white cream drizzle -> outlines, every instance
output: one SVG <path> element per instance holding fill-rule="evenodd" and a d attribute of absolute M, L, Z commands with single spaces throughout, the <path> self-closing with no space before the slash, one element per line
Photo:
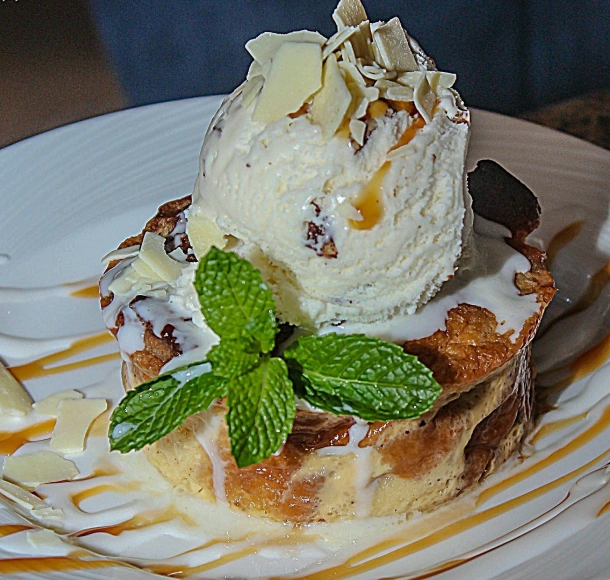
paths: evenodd
<path fill-rule="evenodd" d="M 208 413 L 206 418 L 199 428 L 195 432 L 195 436 L 209 458 L 212 466 L 212 477 L 214 494 L 218 503 L 227 505 L 227 501 L 225 485 L 225 479 L 226 475 L 225 468 L 226 464 L 221 456 L 220 449 L 217 443 L 219 433 L 224 419 L 224 415 L 216 412 Z"/>
<path fill-rule="evenodd" d="M 497 330 L 501 333 L 512 331 L 511 340 L 515 341 L 526 320 L 540 310 L 536 294 L 521 296 L 514 283 L 515 273 L 529 271 L 530 264 L 526 258 L 506 244 L 503 237 L 509 233 L 496 224 L 475 216 L 472 256 L 458 270 L 454 278 L 446 283 L 434 298 L 412 315 L 397 314 L 385 321 L 367 324 L 346 322 L 340 325 L 326 325 L 320 330 L 320 334 L 335 332 L 345 334 L 361 333 L 398 343 L 428 336 L 438 330 L 444 330 L 447 312 L 460 304 L 469 304 L 485 308 L 494 313 L 498 322 Z"/>
<path fill-rule="evenodd" d="M 137 317 L 135 312 L 129 308 L 122 309 L 124 320 L 124 324 L 119 328 L 116 336 L 123 358 L 128 358 L 126 356 L 144 349 L 144 327 L 141 322 Z"/>
<path fill-rule="evenodd" d="M 0 303 L 26 303 L 35 300 L 41 300 L 58 297 L 68 297 L 73 293 L 91 286 L 96 286 L 98 282 L 98 277 L 92 277 L 80 281 L 49 286 L 20 288 L 22 287 L 0 287 Z"/>
<path fill-rule="evenodd" d="M 348 429 L 348 444 L 339 446 L 330 446 L 319 449 L 315 452 L 321 456 L 335 456 L 352 455 L 355 462 L 353 485 L 356 499 L 355 510 L 357 517 L 362 518 L 370 516 L 372 507 L 376 484 L 373 480 L 370 456 L 373 448 L 371 446 L 361 447 L 359 445 L 367 435 L 369 430 L 369 423 L 355 417 L 356 422 Z"/>
<path fill-rule="evenodd" d="M 103 310 L 104 322 L 109 329 L 115 327 L 118 314 L 123 313 L 123 324 L 116 335 L 122 352 L 129 354 L 144 349 L 144 338 L 145 322 L 150 323 L 154 334 L 159 337 L 163 336 L 167 325 L 171 326 L 171 334 L 182 350 L 182 354 L 169 361 L 163 371 L 202 360 L 212 345 L 218 342 L 218 337 L 204 323 L 197 295 L 192 284 L 197 264 L 188 264 L 183 268 L 180 277 L 171 284 L 159 282 L 149 285 L 136 285 L 125 295 L 114 295 L 113 301 Z M 122 276 L 135 258 L 131 256 L 122 260 L 103 275 L 100 284 L 100 292 L 104 295 L 109 294 L 109 288 L 114 280 Z M 180 220 L 178 226 L 171 235 L 175 237 L 182 234 L 185 226 Z"/>
<path fill-rule="evenodd" d="M 93 335 L 85 334 L 45 339 L 41 338 L 31 338 L 21 337 L 0 333 L 0 356 L 19 360 L 33 358 L 67 348 L 77 340 L 85 338 Z"/>

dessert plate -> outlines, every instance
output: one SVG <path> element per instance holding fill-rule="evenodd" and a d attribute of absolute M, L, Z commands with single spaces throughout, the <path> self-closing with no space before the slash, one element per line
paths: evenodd
<path fill-rule="evenodd" d="M 483 157 L 497 160 L 536 192 L 543 208 L 543 222 L 531 241 L 549 248 L 550 267 L 560 289 L 546 316 L 535 345 L 540 391 L 546 411 L 519 460 L 512 461 L 475 491 L 428 515 L 415 515 L 408 523 L 392 520 L 319 525 L 298 529 L 244 517 L 179 496 L 139 457 L 108 454 L 104 436 L 108 415 L 94 424 L 85 453 L 70 457 L 82 473 L 77 481 L 44 485 L 38 490 L 48 503 L 65 511 L 63 520 L 37 521 L 10 501 L 0 503 L 0 573 L 19 573 L 21 578 L 93 578 L 109 574 L 124 578 L 147 578 L 154 574 L 191 574 L 196 577 L 431 578 L 606 578 L 610 562 L 606 539 L 610 536 L 610 362 L 610 220 L 609 216 L 610 152 L 557 132 L 516 119 L 474 110 L 468 169 Z M 120 398 L 119 360 L 114 343 L 105 337 L 94 286 L 102 268 L 99 258 L 139 229 L 162 202 L 190 193 L 197 172 L 198 156 L 206 127 L 221 98 L 207 97 L 143 107 L 96 118 L 31 138 L 0 151 L 0 356 L 36 399 L 69 387 L 115 402 Z M 19 420 L 0 418 L 0 452 L 25 453 L 46 448 L 50 426 L 41 416 Z"/>

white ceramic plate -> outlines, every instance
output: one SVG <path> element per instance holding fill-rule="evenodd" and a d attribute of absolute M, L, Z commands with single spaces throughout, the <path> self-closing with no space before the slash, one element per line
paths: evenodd
<path fill-rule="evenodd" d="M 13 367 L 65 348 L 76 338 L 101 332 L 101 316 L 95 300 L 74 298 L 70 293 L 101 273 L 99 258 L 141 227 L 162 202 L 190 193 L 197 171 L 198 155 L 205 129 L 220 100 L 212 97 L 156 105 L 100 117 L 40 135 L 0 151 L 0 358 Z M 484 485 L 487 490 L 530 468 L 530 475 L 503 490 L 475 509 L 478 514 L 496 505 L 499 515 L 468 529 L 468 514 L 444 514 L 436 523 L 438 530 L 460 519 L 463 531 L 403 558 L 375 559 L 410 542 L 406 536 L 393 547 L 374 554 L 372 565 L 341 569 L 339 577 L 377 578 L 424 574 L 439 564 L 438 578 L 608 578 L 610 515 L 597 516 L 610 500 L 609 477 L 596 470 L 609 462 L 610 370 L 601 347 L 578 368 L 592 371 L 562 392 L 556 409 L 544 421 L 589 414 L 540 440 L 524 463 L 508 466 Z M 543 225 L 535 236 L 544 244 L 565 226 L 581 221 L 556 255 L 552 269 L 560 289 L 545 323 L 567 311 L 586 293 L 592 279 L 600 280 L 598 298 L 549 329 L 536 347 L 540 370 L 550 383 L 556 379 L 548 372 L 563 366 L 600 341 L 610 329 L 609 298 L 603 275 L 594 276 L 610 259 L 610 153 L 566 135 L 521 121 L 475 110 L 468 165 L 471 169 L 479 158 L 494 158 L 536 191 L 543 207 Z M 14 508 L 7 504 L 0 514 L 0 572 L 20 572 L 23 578 L 47 578 L 51 571 L 64 578 L 94 578 L 111 573 L 105 568 L 65 567 L 65 560 L 28 560 L 32 557 L 64 555 L 78 545 L 136 562 L 139 547 L 126 548 L 121 537 L 104 534 L 71 538 L 69 545 L 55 543 L 44 548 L 32 548 L 25 530 L 9 534 L 5 524 L 19 520 Z M 200 572 L 205 577 L 282 574 L 284 562 L 290 560 L 301 575 L 341 564 L 345 558 L 376 542 L 361 532 L 355 548 L 325 558 L 296 545 L 290 558 L 283 560 L 270 552 L 247 556 L 239 569 L 229 565 Z M 119 383 L 117 359 L 24 381 L 35 399 L 67 386 L 115 400 Z M 100 505 L 74 512 L 63 498 L 70 493 L 60 483 L 43 488 L 50 501 L 76 517 L 66 531 L 89 526 L 92 519 L 110 526 L 108 518 L 118 515 L 118 500 L 103 496 Z M 74 356 L 70 361 L 103 356 L 116 348 L 107 343 Z M 149 572 L 123 567 L 112 570 L 120 578 L 149 577 Z M 93 467 L 87 452 L 74 459 L 83 474 Z M 3 422 L 0 431 L 20 428 L 20 424 Z M 44 447 L 44 442 L 27 444 L 28 451 Z M 546 469 L 534 467 L 550 455 Z M 165 542 L 165 530 L 155 532 Z M 474 496 L 456 503 L 473 503 Z"/>

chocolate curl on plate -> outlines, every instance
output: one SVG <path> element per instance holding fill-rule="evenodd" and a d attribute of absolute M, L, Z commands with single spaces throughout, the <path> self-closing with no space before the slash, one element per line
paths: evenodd
<path fill-rule="evenodd" d="M 539 226 L 541 209 L 537 199 L 531 190 L 497 163 L 491 160 L 481 160 L 473 171 L 468 174 L 468 189 L 473 201 L 472 207 L 474 212 L 484 218 L 507 227 L 510 231 L 514 240 L 524 241 L 527 236 Z"/>

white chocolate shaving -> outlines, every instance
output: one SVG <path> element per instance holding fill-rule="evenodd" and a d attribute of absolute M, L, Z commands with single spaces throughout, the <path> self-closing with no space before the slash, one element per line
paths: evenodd
<path fill-rule="evenodd" d="M 313 100 L 311 110 L 313 121 L 321 125 L 324 138 L 328 140 L 334 135 L 342 123 L 345 117 L 352 100 L 352 96 L 342 76 L 337 63 L 336 57 L 332 53 L 324 64 L 323 84 L 321 90 L 316 93 Z"/>
<path fill-rule="evenodd" d="M 212 246 L 222 249 L 225 247 L 226 243 L 225 237 L 214 221 L 205 215 L 198 213 L 189 215 L 188 223 L 188 234 L 195 256 L 199 259 L 206 255 Z"/>
<path fill-rule="evenodd" d="M 347 26 L 356 26 L 368 19 L 365 9 L 360 0 L 340 0 L 335 10 L 332 15 L 332 17 L 338 28 L 340 30 Z"/>
<path fill-rule="evenodd" d="M 388 100 L 408 102 L 412 102 L 414 99 L 414 91 L 409 87 L 399 85 L 395 87 L 388 87 L 385 91 L 384 95 Z"/>
<path fill-rule="evenodd" d="M 267 59 L 262 63 L 261 68 L 261 74 L 263 78 L 267 78 L 268 77 L 271 65 L 271 59 Z"/>
<path fill-rule="evenodd" d="M 399 87 L 404 86 L 399 83 L 395 81 L 387 79 L 380 79 L 375 82 L 374 86 L 376 87 L 382 92 L 387 89 L 393 87 Z"/>
<path fill-rule="evenodd" d="M 51 437 L 50 445 L 52 450 L 63 453 L 78 453 L 83 451 L 85 447 L 85 437 L 93 421 L 107 409 L 107 403 L 105 399 L 64 399 L 58 406 L 57 421 Z"/>
<path fill-rule="evenodd" d="M 357 66 L 364 77 L 368 78 L 375 81 L 382 79 L 393 79 L 396 77 L 396 73 L 393 71 L 387 71 L 376 64 L 365 65 L 358 61 Z"/>
<path fill-rule="evenodd" d="M 139 255 L 139 259 L 149 266 L 160 279 L 168 282 L 174 280 L 180 275 L 183 265 L 179 262 L 169 257 L 165 251 L 165 238 L 157 234 L 147 231 L 144 235 Z M 138 270 L 134 264 L 134 269 Z"/>
<path fill-rule="evenodd" d="M 426 76 L 427 80 L 433 92 L 438 96 L 439 92 L 443 89 L 448 89 L 452 87 L 456 80 L 456 75 L 452 73 L 443 72 L 437 71 L 427 71 Z"/>
<path fill-rule="evenodd" d="M 280 119 L 291 113 L 295 112 L 321 87 L 322 69 L 322 57 L 320 45 L 306 42 L 286 42 L 281 45 L 272 59 L 271 66 L 252 115 L 252 119 L 259 122 L 270 123 Z"/>
<path fill-rule="evenodd" d="M 359 29 L 350 26 L 343 29 L 334 34 L 326 43 L 323 48 L 322 55 L 324 61 L 330 54 L 334 52 Z"/>
<path fill-rule="evenodd" d="M 83 398 L 83 394 L 74 390 L 68 389 L 53 394 L 33 404 L 33 407 L 36 412 L 43 415 L 57 416 L 58 408 L 60 402 L 65 399 L 79 399 Z"/>
<path fill-rule="evenodd" d="M 433 95 L 444 98 L 455 81 L 455 75 L 434 70 L 434 62 L 427 58 L 416 42 L 410 38 L 397 17 L 387 22 L 370 22 L 360 0 L 340 0 L 333 14 L 333 18 L 337 25 L 337 32 L 327 40 L 319 34 L 304 30 L 286 34 L 264 33 L 247 43 L 246 47 L 254 59 L 247 74 L 247 82 L 242 94 L 242 106 L 246 108 L 255 102 L 252 120 L 268 124 L 296 111 L 306 103 L 310 103 L 322 84 L 317 85 L 318 61 L 314 64 L 296 53 L 296 49 L 289 46 L 309 44 L 321 47 L 321 60 L 323 64 L 333 53 L 353 99 L 347 110 L 348 119 L 360 119 L 365 115 L 369 103 L 380 97 L 393 101 L 413 102 L 425 121 L 430 121 L 436 101 Z M 331 106 L 326 102 L 326 97 L 318 97 L 317 112 L 311 116 L 313 121 L 325 127 L 324 136 L 337 124 L 337 116 L 330 121 Z M 362 95 L 354 86 L 369 87 L 373 83 L 378 92 L 375 97 Z M 344 91 L 340 91 L 343 96 L 335 108 L 344 108 L 346 100 Z M 329 81 L 336 83 L 329 91 L 337 91 L 336 75 L 329 75 Z M 354 124 L 360 136 L 362 130 L 358 124 Z M 327 112 L 322 114 L 322 101 Z M 314 76 L 317 82 L 310 82 Z"/>
<path fill-rule="evenodd" d="M 32 408 L 32 400 L 29 395 L 13 375 L 0 362 L 0 414 L 15 416 L 23 416 L 30 412 Z"/>
<path fill-rule="evenodd" d="M 51 530 L 47 529 L 42 529 L 40 530 L 26 531 L 26 537 L 28 542 L 34 549 L 42 551 L 48 556 L 50 551 L 54 554 L 63 555 L 66 551 L 67 548 L 74 548 L 71 545 L 61 539 L 60 536 Z M 62 512 L 53 508 L 48 508 L 51 510 Z"/>
<path fill-rule="evenodd" d="M 372 46 L 373 42 L 372 36 L 370 30 L 370 23 L 366 20 L 357 26 L 354 34 L 350 37 L 349 42 L 353 48 L 355 57 L 365 63 L 369 63 L 373 61 L 374 57 L 374 54 Z"/>
<path fill-rule="evenodd" d="M 65 516 L 64 512 L 59 508 L 54 508 L 50 506 L 46 506 L 44 507 L 31 509 L 31 515 L 37 519 L 44 520 L 54 520 L 63 519 Z"/>
<path fill-rule="evenodd" d="M 348 62 L 356 65 L 357 61 L 356 56 L 354 52 L 354 48 L 349 40 L 342 45 L 341 49 L 342 59 L 344 62 Z"/>
<path fill-rule="evenodd" d="M 349 219 L 355 221 L 362 221 L 363 218 L 361 213 L 354 207 L 348 199 L 344 198 L 336 205 L 336 210 L 338 215 L 340 215 L 346 219 Z"/>
<path fill-rule="evenodd" d="M 77 476 L 79 472 L 74 463 L 50 451 L 40 451 L 26 455 L 12 456 L 4 458 L 3 477 L 18 485 L 32 490 L 42 484 L 70 480 Z"/>
<path fill-rule="evenodd" d="M 436 96 L 429 85 L 425 74 L 421 74 L 421 78 L 414 92 L 414 100 L 417 110 L 428 124 L 431 120 L 436 100 Z"/>
<path fill-rule="evenodd" d="M 263 75 L 262 74 L 262 64 L 255 60 L 253 60 L 248 70 L 246 78 L 248 80 L 250 80 L 255 77 Z"/>
<path fill-rule="evenodd" d="M 400 74 L 396 77 L 396 81 L 404 86 L 408 86 L 414 89 L 419 82 L 421 78 L 422 72 L 417 71 L 415 72 L 408 72 Z"/>
<path fill-rule="evenodd" d="M 380 56 L 383 62 L 381 64 L 388 70 L 402 72 L 419 70 L 408 41 L 407 36 L 397 16 L 386 23 L 376 28 L 373 33 L 373 37 Z"/>
<path fill-rule="evenodd" d="M 350 90 L 356 99 L 357 105 L 352 118 L 361 118 L 366 114 L 369 103 L 376 101 L 379 97 L 379 89 L 375 87 L 368 87 L 357 85 L 349 85 Z"/>
<path fill-rule="evenodd" d="M 253 101 L 260 92 L 263 86 L 264 82 L 263 76 L 257 76 L 252 78 L 246 83 L 242 92 L 242 102 L 241 100 L 242 107 L 247 108 Z"/>
<path fill-rule="evenodd" d="M 348 84 L 353 83 L 364 86 L 367 86 L 364 78 L 359 71 L 357 67 L 353 63 L 344 61 L 339 61 L 338 65 L 341 69 Z"/>
<path fill-rule="evenodd" d="M 151 281 L 161 281 L 162 279 L 150 266 L 139 257 L 132 262 L 131 266 L 134 272 L 137 274 L 140 279 L 145 279 Z"/>
<path fill-rule="evenodd" d="M 117 260 L 121 260 L 127 258 L 135 257 L 138 253 L 140 248 L 138 245 L 131 246 L 116 250 L 110 252 L 103 257 L 101 261 L 102 265 L 107 265 L 111 262 Z"/>
<path fill-rule="evenodd" d="M 266 61 L 271 60 L 277 52 L 282 44 L 287 43 L 312 43 L 321 46 L 325 43 L 327 39 L 319 33 L 305 30 L 291 32 L 286 34 L 281 34 L 266 32 L 251 40 L 246 43 L 245 48 L 255 60 L 262 64 Z"/>
<path fill-rule="evenodd" d="M 130 265 L 122 270 L 121 274 L 112 281 L 108 288 L 109 291 L 116 295 L 127 295 L 130 291 L 140 280 L 138 275 Z"/>
<path fill-rule="evenodd" d="M 0 495 L 1 495 L 9 499 L 18 505 L 29 510 L 45 508 L 48 507 L 45 502 L 35 495 L 15 484 L 9 482 L 3 479 L 0 479 Z"/>
<path fill-rule="evenodd" d="M 352 119 L 349 124 L 350 133 L 355 141 L 361 146 L 364 144 L 364 139 L 366 131 L 366 123 L 358 119 Z"/>

